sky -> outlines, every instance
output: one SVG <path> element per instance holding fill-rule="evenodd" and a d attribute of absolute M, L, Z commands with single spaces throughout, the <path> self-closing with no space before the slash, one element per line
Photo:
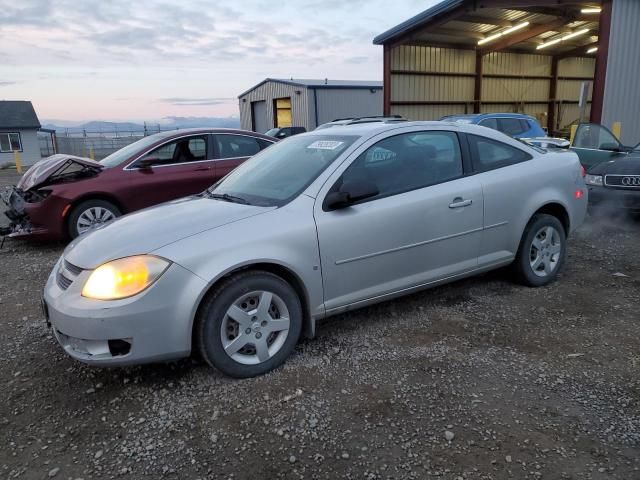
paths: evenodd
<path fill-rule="evenodd" d="M 171 116 L 216 117 L 238 116 L 237 96 L 265 78 L 322 78 L 356 80 L 382 80 L 382 47 L 371 44 L 373 37 L 433 5 L 437 0 L 299 0 L 291 2 L 275 2 L 271 0 L 184 0 L 174 1 L 136 0 L 0 0 L 0 100 L 32 100 L 40 119 L 74 120 L 152 121 Z"/>

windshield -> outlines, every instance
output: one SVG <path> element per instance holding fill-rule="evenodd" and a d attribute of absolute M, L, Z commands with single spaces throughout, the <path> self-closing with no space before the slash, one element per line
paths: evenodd
<path fill-rule="evenodd" d="M 277 128 L 273 128 L 265 132 L 265 135 L 275 137 L 275 136 L 278 132 L 281 129 Z"/>
<path fill-rule="evenodd" d="M 358 138 L 357 136 L 303 135 L 293 137 L 273 145 L 244 163 L 208 190 L 209 194 L 226 195 L 254 205 L 267 206 L 282 206 L 294 198 L 302 191 Z"/>
<path fill-rule="evenodd" d="M 154 135 L 147 136 L 116 151 L 98 162 L 106 168 L 111 168 L 119 165 L 128 159 L 132 156 L 165 137 L 167 134 Z"/>

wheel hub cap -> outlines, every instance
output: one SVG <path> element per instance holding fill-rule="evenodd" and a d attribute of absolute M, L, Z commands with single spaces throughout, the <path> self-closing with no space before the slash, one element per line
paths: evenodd
<path fill-rule="evenodd" d="M 557 268 L 560 258 L 562 250 L 562 242 L 560 234 L 554 227 L 547 226 L 540 229 L 536 234 L 533 239 L 530 250 L 530 265 L 535 275 L 542 277 L 546 277 L 552 274 Z"/>
<path fill-rule="evenodd" d="M 78 218 L 76 226 L 78 234 L 82 234 L 99 225 L 115 219 L 115 214 L 106 208 L 100 207 L 91 207 L 82 212 Z"/>
<path fill-rule="evenodd" d="M 254 291 L 243 295 L 235 300 L 228 309 L 221 324 L 221 332 L 222 345 L 225 351 L 231 358 L 239 363 L 250 365 L 258 364 L 268 360 L 281 349 L 288 335 L 289 327 L 289 312 L 283 300 L 277 295 L 271 292 L 263 291 Z"/>

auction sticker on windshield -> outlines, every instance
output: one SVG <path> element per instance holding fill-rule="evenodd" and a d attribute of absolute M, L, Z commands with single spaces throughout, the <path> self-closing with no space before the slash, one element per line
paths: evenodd
<path fill-rule="evenodd" d="M 334 150 L 343 144 L 344 142 L 341 141 L 323 140 L 321 141 L 316 141 L 309 145 L 307 148 L 311 149 Z"/>

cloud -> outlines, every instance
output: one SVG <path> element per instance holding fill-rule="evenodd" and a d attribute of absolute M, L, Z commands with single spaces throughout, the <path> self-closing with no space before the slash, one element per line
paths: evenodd
<path fill-rule="evenodd" d="M 349 57 L 345 59 L 345 63 L 354 64 L 361 64 L 365 63 L 369 61 L 369 57 L 365 56 L 352 56 L 354 57 Z"/>
<path fill-rule="evenodd" d="M 238 99 L 232 98 L 215 97 L 203 98 L 169 97 L 171 98 L 164 98 L 158 99 L 159 102 L 171 104 L 177 106 L 206 106 L 227 104 L 231 103 L 235 103 Z"/>

